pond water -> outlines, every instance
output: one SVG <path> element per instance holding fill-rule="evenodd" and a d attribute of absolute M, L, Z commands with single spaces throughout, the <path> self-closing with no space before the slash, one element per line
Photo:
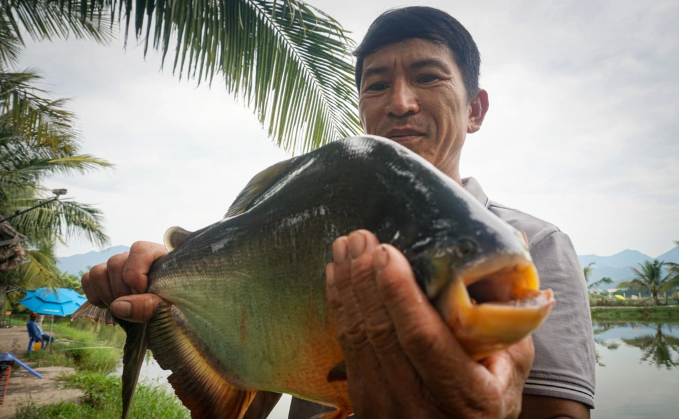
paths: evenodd
<path fill-rule="evenodd" d="M 660 419 L 677 418 L 679 413 L 679 324 L 659 323 L 632 323 L 594 322 L 593 329 L 597 352 L 596 380 L 597 378 L 596 408 L 591 417 L 597 419 L 636 418 L 655 418 Z"/>
<path fill-rule="evenodd" d="M 657 323 L 594 322 L 593 329 L 597 353 L 596 377 L 597 381 L 596 403 L 597 407 L 591 414 L 594 419 L 650 418 L 663 419 L 678 417 L 679 405 L 679 324 Z M 140 381 L 165 387 L 172 391 L 166 379 L 170 372 L 162 370 L 154 360 L 148 356 L 142 368 Z M 286 419 L 288 415 L 290 396 L 284 395 L 268 419 Z M 121 369 L 114 374 L 121 375 Z"/>

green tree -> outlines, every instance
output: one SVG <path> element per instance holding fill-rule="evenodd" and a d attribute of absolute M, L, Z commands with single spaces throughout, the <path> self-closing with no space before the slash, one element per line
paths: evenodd
<path fill-rule="evenodd" d="M 632 267 L 630 268 L 636 277 L 633 280 L 619 284 L 618 288 L 628 288 L 643 291 L 648 291 L 651 295 L 655 306 L 659 304 L 659 293 L 670 291 L 677 285 L 674 278 L 674 273 L 668 272 L 665 276 L 662 269 L 665 264 L 664 261 L 655 260 L 638 264 L 642 270 Z"/>

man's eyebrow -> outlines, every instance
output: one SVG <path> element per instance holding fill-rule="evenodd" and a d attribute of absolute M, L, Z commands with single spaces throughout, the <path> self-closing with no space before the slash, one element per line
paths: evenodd
<path fill-rule="evenodd" d="M 388 67 L 387 66 L 377 67 L 372 67 L 370 66 L 363 71 L 362 76 L 363 78 L 368 76 L 386 73 L 388 71 Z"/>
<path fill-rule="evenodd" d="M 435 67 L 440 70 L 447 73 L 451 72 L 450 66 L 447 65 L 447 63 L 440 59 L 434 58 L 426 59 L 415 62 L 410 65 L 410 69 L 421 69 L 429 67 Z"/>
<path fill-rule="evenodd" d="M 419 69 L 431 67 L 434 67 L 444 72 L 449 73 L 452 71 L 446 62 L 440 59 L 436 58 L 430 58 L 428 59 L 420 60 L 413 63 L 410 66 L 411 69 Z M 385 74 L 388 70 L 388 66 L 375 67 L 371 67 L 371 66 L 363 70 L 362 77 L 364 78 L 369 76 L 376 75 Z"/>

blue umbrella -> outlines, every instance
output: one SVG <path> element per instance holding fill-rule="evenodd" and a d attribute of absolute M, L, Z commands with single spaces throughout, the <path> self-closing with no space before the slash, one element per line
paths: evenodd
<path fill-rule="evenodd" d="M 70 289 L 61 288 L 57 288 L 53 290 L 48 288 L 39 288 L 41 289 L 27 291 L 27 296 L 18 303 L 21 304 L 30 310 L 40 314 L 46 314 L 62 316 L 70 315 L 88 300 L 83 296 Z"/>
<path fill-rule="evenodd" d="M 87 299 L 83 296 L 70 289 L 61 288 L 57 288 L 53 290 L 48 288 L 41 288 L 27 291 L 27 296 L 18 303 L 21 304 L 30 310 L 40 314 L 52 314 L 51 321 L 50 336 L 52 333 L 52 323 L 54 315 L 63 316 L 69 315 L 75 312 Z"/>

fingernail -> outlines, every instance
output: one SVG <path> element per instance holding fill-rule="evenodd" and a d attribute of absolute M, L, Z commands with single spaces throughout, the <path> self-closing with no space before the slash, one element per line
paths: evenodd
<path fill-rule="evenodd" d="M 131 317 L 132 313 L 132 304 L 127 301 L 118 301 L 120 302 L 115 302 L 111 304 L 110 308 L 112 312 L 115 316 L 123 319 Z"/>
<path fill-rule="evenodd" d="M 338 264 L 342 263 L 346 258 L 348 253 L 347 244 L 346 240 L 336 240 L 333 244 L 333 253 L 334 263 Z"/>
<path fill-rule="evenodd" d="M 381 245 L 379 250 L 375 252 L 374 259 L 374 265 L 375 269 L 381 269 L 385 267 L 387 265 L 388 261 L 388 252 L 385 246 Z"/>
<path fill-rule="evenodd" d="M 359 233 L 354 233 L 349 236 L 348 241 L 348 245 L 350 252 L 352 258 L 354 259 L 360 256 L 364 251 L 366 247 L 366 241 L 364 235 Z"/>

